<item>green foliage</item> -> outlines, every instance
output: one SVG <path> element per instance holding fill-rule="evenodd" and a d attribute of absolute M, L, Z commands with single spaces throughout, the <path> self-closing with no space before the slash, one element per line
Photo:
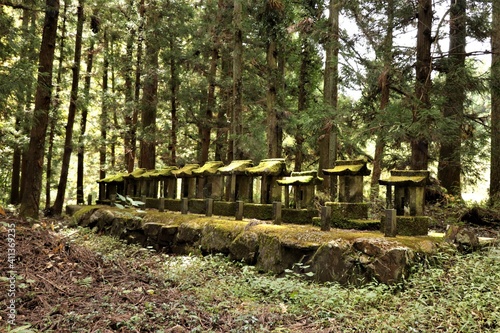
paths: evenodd
<path fill-rule="evenodd" d="M 359 327 L 368 332 L 492 332 L 500 328 L 500 292 L 499 249 L 495 247 L 465 255 L 440 252 L 434 257 L 425 259 L 404 282 L 391 286 L 373 283 L 360 287 L 341 286 L 336 283 L 319 284 L 305 280 L 300 272 L 308 270 L 302 264 L 282 278 L 257 272 L 254 267 L 231 261 L 222 255 L 198 256 L 172 256 L 165 254 L 156 254 L 136 246 L 126 246 L 121 242 L 106 236 L 97 236 L 81 229 L 75 240 L 106 254 L 106 260 L 119 260 L 123 258 L 146 279 L 156 280 L 159 276 L 164 283 L 147 292 L 155 293 L 179 291 L 183 298 L 178 300 L 172 300 L 172 306 L 162 309 L 159 304 L 150 304 L 151 311 L 161 318 L 166 315 L 173 321 L 193 331 L 215 332 L 224 327 L 226 332 L 254 332 L 285 331 L 298 324 L 302 331 L 320 331 L 327 328 L 340 332 L 358 332 Z M 130 330 L 140 326 L 142 320 L 139 314 L 134 320 L 130 319 L 127 323 Z M 203 321 L 209 317 L 213 328 L 203 328 Z M 228 317 L 231 321 L 230 329 L 226 326 Z"/>
<path fill-rule="evenodd" d="M 126 197 L 117 193 L 117 197 L 120 202 L 115 202 L 114 205 L 120 209 L 124 209 L 129 207 L 133 207 L 137 208 L 145 205 L 145 203 L 144 202 L 135 200 L 126 195 Z"/>

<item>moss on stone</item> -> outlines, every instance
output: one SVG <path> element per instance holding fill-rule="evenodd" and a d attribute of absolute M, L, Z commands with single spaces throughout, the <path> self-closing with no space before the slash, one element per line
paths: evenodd
<path fill-rule="evenodd" d="M 261 160 L 257 166 L 251 167 L 246 170 L 247 174 L 254 176 L 260 176 L 264 175 L 275 176 L 283 176 L 289 174 L 286 169 L 285 159 L 281 158 L 277 158 L 273 159 L 267 159 Z"/>
<path fill-rule="evenodd" d="M 223 162 L 219 161 L 210 161 L 208 162 L 207 162 L 201 167 L 193 170 L 192 172 L 197 175 L 215 175 L 220 167 L 224 166 Z"/>
<path fill-rule="evenodd" d="M 250 160 L 233 160 L 229 165 L 222 167 L 218 169 L 218 173 L 224 175 L 229 175 L 237 173 L 241 174 L 246 172 L 247 168 L 248 168 L 253 166 L 253 162 Z"/>

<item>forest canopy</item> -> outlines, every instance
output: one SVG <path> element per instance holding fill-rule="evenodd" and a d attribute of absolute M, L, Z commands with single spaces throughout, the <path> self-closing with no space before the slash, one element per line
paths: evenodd
<path fill-rule="evenodd" d="M 118 172 L 130 172 L 138 167 L 153 169 L 165 166 L 246 159 L 257 162 L 265 158 L 283 157 L 293 171 L 321 170 L 332 166 L 335 160 L 365 157 L 373 167 L 371 199 L 378 197 L 378 180 L 382 172 L 393 169 L 428 169 L 449 195 L 460 197 L 465 185 L 489 178 L 491 204 L 500 193 L 500 80 L 498 51 L 500 47 L 500 3 L 484 0 L 416 0 L 314 1 L 266 0 L 260 1 L 228 0 L 115 0 L 0 0 L 0 203 L 21 204 L 21 215 L 37 217 L 40 208 L 60 215 L 63 204 L 72 199 L 83 204 L 85 196 L 96 191 L 96 180 Z M 329 182 L 324 182 L 322 191 L 331 191 Z"/>

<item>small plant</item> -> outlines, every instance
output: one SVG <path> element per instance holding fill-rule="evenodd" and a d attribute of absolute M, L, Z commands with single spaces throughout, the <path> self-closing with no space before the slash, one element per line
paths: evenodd
<path fill-rule="evenodd" d="M 140 207 L 145 205 L 145 203 L 144 202 L 135 200 L 126 195 L 126 197 L 117 193 L 117 195 L 116 193 L 117 199 L 121 202 L 114 202 L 114 205 L 119 208 L 122 209 L 130 207 L 140 208 Z"/>

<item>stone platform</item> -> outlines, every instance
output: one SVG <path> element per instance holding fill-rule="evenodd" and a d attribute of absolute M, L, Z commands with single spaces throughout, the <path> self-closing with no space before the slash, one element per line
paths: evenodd
<path fill-rule="evenodd" d="M 250 219 L 239 221 L 229 217 L 210 217 L 194 214 L 181 214 L 177 212 L 159 212 L 153 209 L 139 212 L 133 209 L 120 209 L 107 206 L 67 206 L 67 213 L 72 216 L 75 225 L 97 229 L 125 240 L 145 246 L 151 246 L 160 251 L 182 254 L 195 253 L 205 254 L 212 253 L 223 253 L 235 260 L 256 266 L 260 271 L 282 274 L 287 270 L 291 269 L 319 282 L 336 281 L 343 284 L 358 285 L 375 280 L 388 284 L 397 283 L 409 274 L 411 268 L 417 261 L 436 252 L 443 242 L 441 237 L 421 236 L 417 237 L 403 236 L 388 238 L 378 231 L 368 231 L 333 229 L 322 232 L 318 226 L 292 224 L 274 225 L 269 221 Z"/>

